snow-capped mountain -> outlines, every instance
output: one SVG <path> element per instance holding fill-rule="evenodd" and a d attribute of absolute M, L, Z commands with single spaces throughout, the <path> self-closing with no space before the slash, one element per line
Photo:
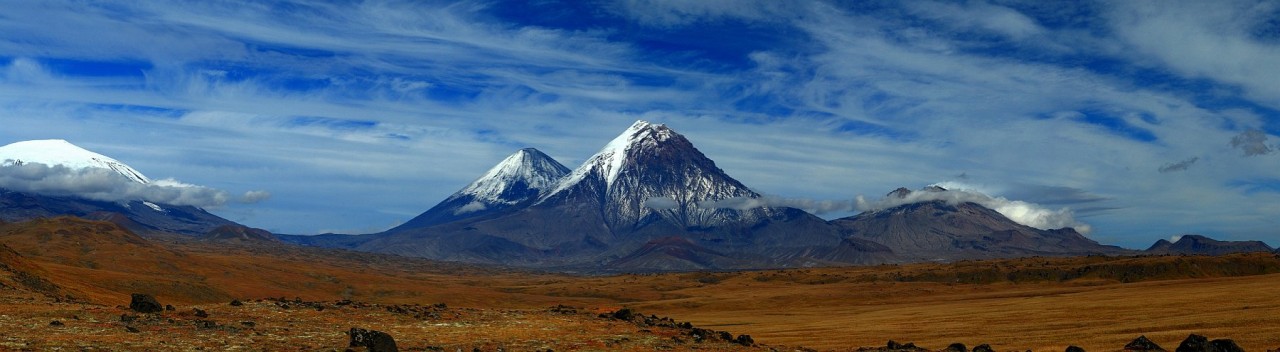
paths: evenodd
<path fill-rule="evenodd" d="M 753 221 L 768 215 L 769 209 L 738 210 L 716 205 L 720 201 L 748 198 L 757 198 L 761 196 L 729 176 L 696 148 L 683 136 L 664 125 L 637 121 L 565 178 L 550 192 L 542 196 L 537 204 L 578 203 L 598 203 L 610 227 L 616 230 L 624 230 L 635 227 L 653 214 L 682 227 L 707 227 L 741 221 Z"/>
<path fill-rule="evenodd" d="M 26 163 L 38 163 L 50 166 L 60 165 L 75 170 L 90 168 L 98 168 L 111 170 L 136 182 L 144 184 L 150 183 L 151 180 L 138 171 L 129 166 L 114 159 L 79 147 L 65 140 L 57 139 L 35 140 L 18 142 L 0 147 L 0 166 L 20 165 Z"/>
<path fill-rule="evenodd" d="M 142 200 L 105 201 L 89 199 L 62 192 L 55 194 L 36 193 L 0 188 L 0 221 L 25 221 L 30 219 L 68 215 L 98 220 L 112 221 L 136 232 L 143 233 L 160 232 L 199 235 L 224 225 L 239 225 L 233 222 L 209 213 L 197 207 L 155 203 Z M 138 184 L 171 187 L 192 187 L 172 180 L 152 181 L 139 171 L 113 158 L 81 148 L 64 140 L 54 139 L 17 142 L 0 147 L 0 167 L 11 167 L 38 163 L 51 167 L 61 167 L 75 171 L 90 169 L 108 170 Z"/>
<path fill-rule="evenodd" d="M 649 260 L 617 260 L 624 258 L 652 257 L 653 242 L 683 244 L 689 265 L 742 268 L 808 265 L 816 263 L 867 263 L 864 249 L 878 246 L 840 238 L 837 228 L 799 209 L 741 206 L 761 196 L 726 174 L 684 137 L 666 126 L 638 121 L 533 201 L 520 197 L 495 199 L 518 200 L 497 213 L 368 236 L 360 240 L 343 242 L 356 249 L 451 260 L 545 267 L 610 267 L 618 270 L 655 268 Z M 494 177 L 485 176 L 442 204 L 426 214 L 447 214 L 464 210 L 465 205 L 498 192 L 484 184 Z M 647 248 L 649 255 L 629 255 Z M 876 258 L 887 258 L 886 251 L 877 251 Z M 727 256 L 743 260 L 719 260 L 716 256 Z M 489 174 L 501 174 L 501 165 Z"/>
<path fill-rule="evenodd" d="M 434 225 L 467 218 L 489 215 L 528 205 L 537 199 L 545 191 L 556 185 L 569 171 L 566 167 L 535 148 L 525 148 L 511 154 L 480 177 L 429 210 L 388 232 L 397 232 Z"/>

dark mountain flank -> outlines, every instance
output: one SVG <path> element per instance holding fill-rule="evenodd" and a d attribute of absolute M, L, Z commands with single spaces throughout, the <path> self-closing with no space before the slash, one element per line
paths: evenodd
<path fill-rule="evenodd" d="M 917 261 L 947 261 L 965 259 L 999 258 L 1040 255 L 1120 254 L 1126 251 L 1117 247 L 1101 245 L 1070 228 L 1043 230 L 1020 224 L 991 209 L 972 202 L 954 202 L 943 200 L 927 200 L 859 214 L 854 216 L 833 220 L 832 223 L 842 228 L 846 236 L 876 242 L 889 248 L 900 257 Z M 904 198 L 913 192 L 904 188 L 888 193 L 889 197 Z M 918 192 L 949 192 L 935 186 Z"/>

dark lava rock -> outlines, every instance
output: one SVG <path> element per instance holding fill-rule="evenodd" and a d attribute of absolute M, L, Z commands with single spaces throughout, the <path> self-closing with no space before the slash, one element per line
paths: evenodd
<path fill-rule="evenodd" d="M 1186 339 L 1184 339 L 1176 350 L 1176 352 L 1211 352 L 1214 350 L 1206 337 L 1194 334 L 1190 334 Z"/>
<path fill-rule="evenodd" d="M 1086 351 L 1082 348 L 1077 346 L 1072 345 L 1067 347 L 1065 351 L 1068 352 L 1084 352 Z"/>
<path fill-rule="evenodd" d="M 174 306 L 170 305 L 165 305 L 165 310 L 168 311 L 174 311 L 176 308 Z"/>
<path fill-rule="evenodd" d="M 612 314 L 612 318 L 619 320 L 629 321 L 633 319 L 635 315 L 634 311 L 628 308 L 622 308 Z"/>
<path fill-rule="evenodd" d="M 892 340 L 889 340 L 886 345 L 884 351 L 928 351 L 927 349 L 916 346 L 914 343 L 908 343 L 902 344 Z"/>
<path fill-rule="evenodd" d="M 138 316 L 125 313 L 127 314 L 122 314 L 120 317 L 120 321 L 123 322 L 131 322 L 137 320 Z"/>
<path fill-rule="evenodd" d="M 203 318 L 207 318 L 209 316 L 207 312 L 201 309 L 197 308 L 193 308 L 193 314 L 197 317 Z"/>
<path fill-rule="evenodd" d="M 151 294 L 132 293 L 131 298 L 130 309 L 142 313 L 157 313 L 164 310 L 164 306 L 159 303 Z"/>
<path fill-rule="evenodd" d="M 348 347 L 367 347 L 369 352 L 398 352 L 398 348 L 392 336 L 383 332 L 352 327 L 349 332 L 350 342 Z"/>
<path fill-rule="evenodd" d="M 969 352 L 966 345 L 962 343 L 951 343 L 947 348 L 942 351 L 944 352 Z"/>
<path fill-rule="evenodd" d="M 749 335 L 743 334 L 738 336 L 733 342 L 745 346 L 750 346 L 754 345 L 754 339 Z"/>
<path fill-rule="evenodd" d="M 241 325 L 250 328 L 252 328 L 256 326 L 256 322 L 252 321 L 243 321 L 242 320 Z"/>
<path fill-rule="evenodd" d="M 132 326 L 126 326 L 126 331 L 132 333 L 139 333 L 140 331 L 140 330 Z"/>
<path fill-rule="evenodd" d="M 996 352 L 987 344 L 982 344 L 973 348 L 972 352 Z"/>
<path fill-rule="evenodd" d="M 49 326 L 60 327 L 66 325 L 60 321 L 56 320 L 54 320 L 49 323 Z"/>
<path fill-rule="evenodd" d="M 1210 342 L 1210 344 L 1213 348 L 1215 352 L 1244 352 L 1244 350 L 1236 344 L 1233 340 L 1229 339 L 1216 339 Z"/>
<path fill-rule="evenodd" d="M 230 302 L 231 307 L 232 306 L 241 306 L 244 304 L 240 301 L 238 300 L 234 300 Z"/>
<path fill-rule="evenodd" d="M 1167 351 L 1143 335 L 1137 338 L 1124 346 L 1124 351 Z"/>

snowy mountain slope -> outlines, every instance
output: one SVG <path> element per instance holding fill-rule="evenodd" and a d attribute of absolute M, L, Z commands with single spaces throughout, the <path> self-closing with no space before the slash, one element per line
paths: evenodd
<path fill-rule="evenodd" d="M 532 203 L 546 190 L 553 186 L 570 171 L 566 167 L 535 148 L 524 148 L 510 155 L 489 170 L 483 175 L 429 210 L 388 232 L 401 232 L 468 218 L 495 214 Z"/>
<path fill-rule="evenodd" d="M 763 208 L 742 210 L 717 207 L 712 203 L 737 198 L 757 198 L 761 196 L 729 176 L 698 150 L 684 137 L 664 125 L 637 121 L 565 178 L 550 192 L 542 196 L 537 205 L 549 205 L 569 203 L 599 203 L 609 227 L 622 232 L 641 224 L 654 215 L 681 227 L 710 227 L 734 222 L 753 221 L 769 216 L 773 211 Z"/>
<path fill-rule="evenodd" d="M 103 201 L 65 194 L 49 195 L 0 188 L 0 220 L 15 222 L 39 218 L 67 215 L 114 222 L 139 233 L 175 233 L 191 235 L 200 235 L 223 225 L 239 225 L 194 206 L 162 204 L 139 200 Z M 169 187 L 193 187 L 171 180 L 152 181 L 137 170 L 113 158 L 84 149 L 64 140 L 53 139 L 17 142 L 0 147 L 0 167 L 5 167 L 38 163 L 52 167 L 64 167 L 70 170 L 96 169 L 109 170 L 122 176 L 128 180 L 139 184 Z"/>
<path fill-rule="evenodd" d="M 136 182 L 144 184 L 151 183 L 151 180 L 138 171 L 129 166 L 114 159 L 79 147 L 64 140 L 58 139 L 36 140 L 18 142 L 0 147 L 0 166 L 17 165 L 28 163 L 39 163 L 51 166 L 60 165 L 75 170 L 90 168 L 99 168 L 112 170 Z"/>

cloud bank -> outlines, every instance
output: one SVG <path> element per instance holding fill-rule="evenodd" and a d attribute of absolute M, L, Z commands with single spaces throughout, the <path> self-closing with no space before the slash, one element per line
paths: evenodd
<path fill-rule="evenodd" d="M 240 203 L 256 203 L 269 198 L 271 193 L 264 191 L 251 191 L 234 198 L 224 191 L 202 186 L 188 184 L 172 179 L 157 180 L 148 184 L 138 183 L 111 170 L 98 168 L 73 169 L 60 165 L 50 166 L 39 163 L 24 163 L 0 166 L 0 188 L 21 192 L 33 193 L 52 196 L 72 196 L 101 201 L 123 202 L 132 201 L 146 201 L 155 203 L 184 206 L 209 207 L 220 207 L 234 200 Z"/>

